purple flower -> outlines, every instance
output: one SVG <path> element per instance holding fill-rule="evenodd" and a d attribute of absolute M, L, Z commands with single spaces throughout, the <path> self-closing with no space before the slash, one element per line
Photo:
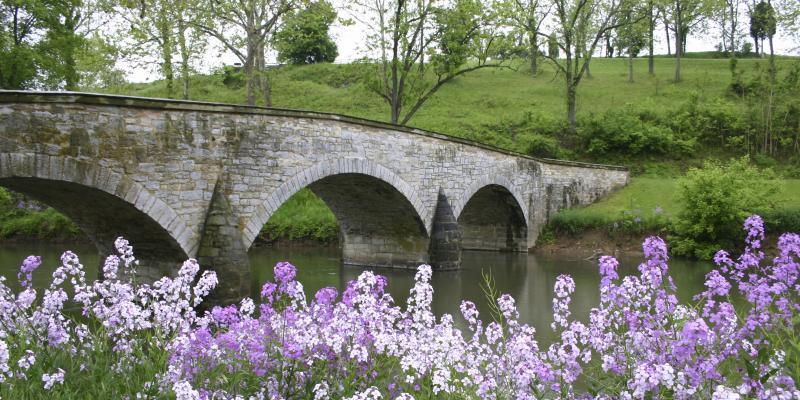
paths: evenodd
<path fill-rule="evenodd" d="M 31 256 L 26 257 L 21 266 L 18 274 L 18 278 L 22 287 L 30 287 L 32 278 L 32 273 L 40 266 L 42 261 L 40 256 L 35 256 L 31 255 Z"/>
<path fill-rule="evenodd" d="M 270 282 L 266 282 L 262 287 L 261 292 L 260 291 L 261 298 L 266 300 L 270 303 L 272 303 L 273 299 L 273 295 L 277 289 L 277 285 L 274 283 Z"/>
<path fill-rule="evenodd" d="M 283 285 L 288 283 L 294 280 L 296 276 L 296 267 L 288 262 L 280 262 L 276 264 L 274 269 L 275 279 L 279 284 Z"/>
<path fill-rule="evenodd" d="M 619 264 L 617 260 L 613 257 L 607 256 L 602 256 L 599 260 L 599 267 L 601 278 L 601 286 L 605 286 L 609 285 L 613 281 L 619 278 L 617 270 Z"/>
<path fill-rule="evenodd" d="M 332 287 L 326 287 L 319 289 L 315 295 L 315 303 L 322 305 L 332 305 L 336 299 L 338 293 L 336 289 Z"/>

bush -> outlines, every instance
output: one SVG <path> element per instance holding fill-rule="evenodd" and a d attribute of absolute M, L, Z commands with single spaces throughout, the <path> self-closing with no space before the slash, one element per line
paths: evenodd
<path fill-rule="evenodd" d="M 740 221 L 749 214 L 769 208 L 768 199 L 778 191 L 778 185 L 772 180 L 774 173 L 768 169 L 761 170 L 750 165 L 749 158 L 743 157 L 724 164 L 707 160 L 702 169 L 692 168 L 680 182 L 681 200 L 684 204 L 673 225 L 673 250 L 675 254 L 708 259 L 716 249 L 731 247 L 736 239 L 741 236 L 737 228 Z"/>
<path fill-rule="evenodd" d="M 773 210 L 766 210 L 762 212 L 766 230 L 776 232 L 800 232 L 800 208 L 778 208 Z"/>
<path fill-rule="evenodd" d="M 579 132 L 586 143 L 586 151 L 590 156 L 601 157 L 614 155 L 628 157 L 638 157 L 648 155 L 667 155 L 671 157 L 678 157 L 692 153 L 694 146 L 694 141 L 679 138 L 669 127 L 659 124 L 652 114 L 644 114 L 644 119 L 639 116 L 637 110 L 629 105 L 619 111 L 609 111 L 598 117 L 591 118 L 583 123 Z"/>

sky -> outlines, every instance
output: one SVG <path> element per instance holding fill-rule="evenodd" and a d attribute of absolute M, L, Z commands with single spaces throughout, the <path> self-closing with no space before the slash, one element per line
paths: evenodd
<path fill-rule="evenodd" d="M 348 63 L 363 57 L 365 53 L 364 44 L 366 37 L 366 31 L 364 27 L 357 23 L 345 26 L 337 22 L 331 28 L 331 35 L 338 47 L 339 54 L 335 63 Z M 232 65 L 239 62 L 238 58 L 232 53 L 221 48 L 218 43 L 212 42 L 198 68 L 200 73 L 207 73 L 226 65 Z M 687 52 L 713 51 L 721 40 L 716 32 L 689 35 L 687 42 Z M 127 79 L 132 82 L 146 82 L 161 79 L 154 67 L 143 67 L 124 61 L 121 64 L 122 70 L 127 71 Z M 796 52 L 790 53 L 791 49 L 796 49 L 800 44 L 796 43 L 789 37 L 779 32 L 773 40 L 776 54 L 799 54 Z M 666 43 L 663 27 L 655 30 L 656 47 L 655 54 L 667 54 Z M 268 62 L 275 62 L 275 54 L 268 54 Z M 347 17 L 341 10 L 340 17 Z M 674 50 L 674 44 L 670 38 L 671 42 Z"/>

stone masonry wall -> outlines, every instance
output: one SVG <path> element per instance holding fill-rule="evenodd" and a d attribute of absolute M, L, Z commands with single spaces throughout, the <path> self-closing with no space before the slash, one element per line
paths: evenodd
<path fill-rule="evenodd" d="M 620 168 L 531 158 L 430 132 L 328 114 L 229 105 L 69 93 L 0 92 L 0 185 L 21 178 L 46 181 L 61 181 L 96 190 L 86 192 L 86 207 L 102 198 L 91 193 L 102 192 L 122 199 L 150 225 L 161 227 L 176 242 L 184 256 L 219 260 L 228 253 L 201 249 L 214 243 L 237 243 L 235 252 L 246 252 L 265 223 L 282 203 L 303 187 L 310 187 L 329 204 L 343 229 L 345 259 L 355 263 L 385 266 L 405 266 L 430 261 L 429 254 L 453 255 L 461 236 L 453 228 L 473 195 L 490 185 L 507 194 L 483 200 L 502 199 L 503 204 L 495 205 L 505 215 L 520 214 L 528 234 L 515 233 L 513 248 L 523 250 L 532 246 L 547 218 L 561 208 L 587 204 L 627 182 L 627 170 Z M 497 238 L 509 228 L 500 224 L 489 229 Z M 430 242 L 430 237 L 447 238 L 446 246 Z M 239 237 L 232 241 L 218 239 L 219 232 Z M 457 260 L 436 259 L 452 267 L 457 265 Z M 104 221 L 107 215 L 97 215 L 85 221 Z M 226 273 L 236 274 L 236 267 L 227 262 Z M 473 243 L 482 230 L 466 235 Z M 211 211 L 230 214 L 208 219 Z M 17 184 L 14 188 L 25 193 L 26 186 Z M 222 198 L 211 204 L 216 192 Z M 99 206 L 97 213 L 111 213 Z M 48 185 L 35 185 L 39 192 Z"/>

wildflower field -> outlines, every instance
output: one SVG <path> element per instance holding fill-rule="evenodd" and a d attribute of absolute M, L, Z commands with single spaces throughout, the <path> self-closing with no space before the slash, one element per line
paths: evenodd
<path fill-rule="evenodd" d="M 696 399 L 800 399 L 797 381 L 800 377 L 800 267 L 800 234 L 787 233 L 778 238 L 778 254 L 770 260 L 761 250 L 764 231 L 762 218 L 753 215 L 743 224 L 747 235 L 745 251 L 736 258 L 721 250 L 713 257 L 717 267 L 706 276 L 705 289 L 689 304 L 679 304 L 668 268 L 667 244 L 660 238 L 650 237 L 643 244 L 645 258 L 635 275 L 618 277 L 618 262 L 610 256 L 599 259 L 600 301 L 583 323 L 570 315 L 570 301 L 577 287 L 567 274 L 557 277 L 551 328 L 559 340 L 540 348 L 534 327 L 520 322 L 514 298 L 501 294 L 488 315 L 480 315 L 474 303 L 463 300 L 460 310 L 469 327 L 458 330 L 451 315 L 435 316 L 432 311 L 431 266 L 420 265 L 405 308 L 399 307 L 385 290 L 388 280 L 371 272 L 364 272 L 341 293 L 326 287 L 307 300 L 293 264 L 277 263 L 273 282 L 264 283 L 259 301 L 247 298 L 236 305 L 198 310 L 218 282 L 213 271 L 202 271 L 195 260 L 187 260 L 174 277 L 165 277 L 151 285 L 136 283 L 134 250 L 122 237 L 114 243 L 119 254 L 106 258 L 102 280 L 88 282 L 77 255 L 67 251 L 43 294 L 33 289 L 32 280 L 41 260 L 33 255 L 24 260 L 14 284 L 0 276 L 0 399 L 66 398 L 191 399 L 422 399 L 426 398 L 467 399 Z"/>

